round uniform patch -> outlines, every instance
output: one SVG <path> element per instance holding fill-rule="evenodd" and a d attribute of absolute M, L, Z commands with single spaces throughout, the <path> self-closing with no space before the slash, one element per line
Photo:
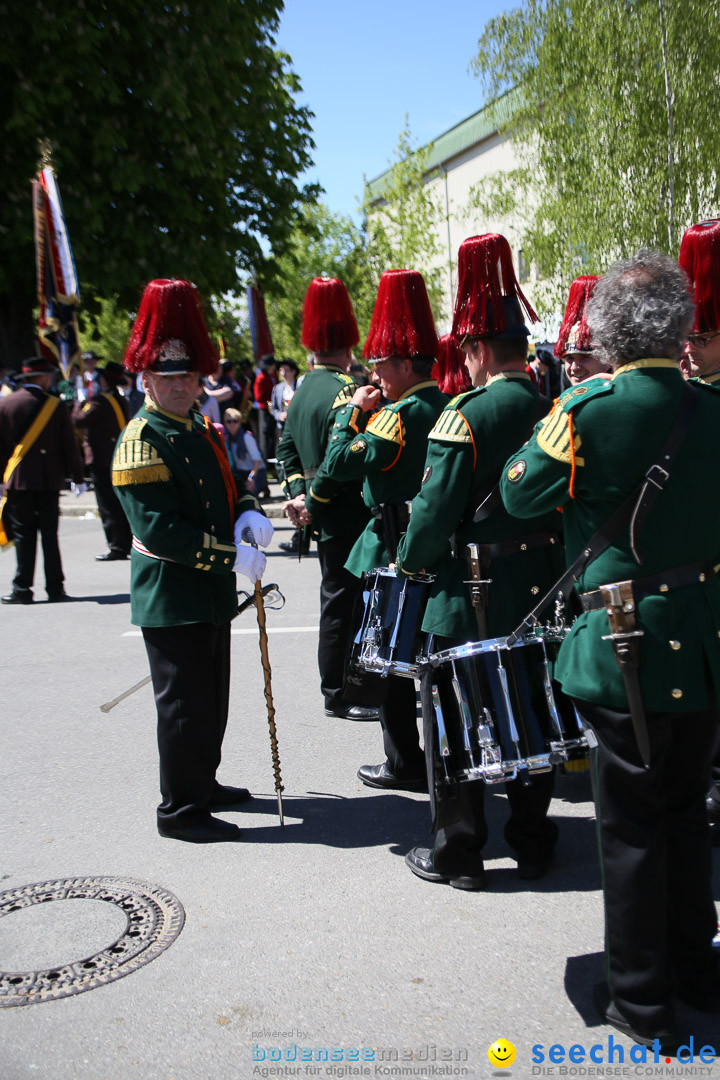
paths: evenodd
<path fill-rule="evenodd" d="M 525 460 L 519 460 L 511 466 L 507 473 L 507 479 L 513 483 L 518 482 L 524 474 L 527 468 Z"/>
<path fill-rule="evenodd" d="M 432 474 L 432 466 L 428 465 L 425 470 L 422 479 L 422 485 L 429 480 Z"/>
<path fill-rule="evenodd" d="M 367 448 L 367 444 L 363 439 L 358 439 L 353 442 L 350 447 L 351 452 L 365 452 Z"/>
<path fill-rule="evenodd" d="M 588 392 L 588 387 L 578 386 L 571 391 L 571 396 L 582 396 Z"/>

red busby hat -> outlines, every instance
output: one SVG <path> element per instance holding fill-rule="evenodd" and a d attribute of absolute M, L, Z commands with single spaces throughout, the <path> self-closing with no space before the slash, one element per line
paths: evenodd
<path fill-rule="evenodd" d="M 554 347 L 554 355 L 559 358 L 571 353 L 590 353 L 594 350 L 586 317 L 587 303 L 600 279 L 598 275 L 586 275 L 576 278 L 571 284 L 564 318 L 559 331 L 558 339 Z"/>
<path fill-rule="evenodd" d="M 359 339 L 357 324 L 351 301 L 344 284 L 340 279 L 319 277 L 312 280 L 307 290 L 303 306 L 302 343 L 305 348 L 317 353 L 329 353 L 352 347 L 358 343 Z"/>
<path fill-rule="evenodd" d="M 414 357 L 436 358 L 439 344 L 424 280 L 419 272 L 405 269 L 385 271 L 380 280 L 370 328 L 363 352 L 364 359 L 377 360 L 393 356 L 410 359 Z"/>
<path fill-rule="evenodd" d="M 437 383 L 439 388 L 443 393 L 454 396 L 470 389 L 472 385 L 470 377 L 466 367 L 464 353 L 451 333 L 446 334 L 439 338 L 438 365 Z"/>
<path fill-rule="evenodd" d="M 530 321 L 538 321 L 537 316 L 521 290 L 515 276 L 510 248 L 507 239 L 499 234 L 490 233 L 465 239 L 458 252 L 458 287 L 453 320 L 452 333 L 461 344 L 466 337 L 527 337 L 529 333 L 525 325 L 523 311 Z"/>
<path fill-rule="evenodd" d="M 698 333 L 720 330 L 720 220 L 712 219 L 694 225 L 687 229 L 681 241 L 679 263 L 690 279 L 691 290 L 696 307 L 696 317 L 694 331 Z"/>
<path fill-rule="evenodd" d="M 193 371 L 208 375 L 216 371 L 219 363 L 218 355 L 211 343 L 199 304 L 196 288 L 187 281 L 158 279 L 152 281 L 145 287 L 138 312 L 123 358 L 124 367 L 131 372 L 149 371 L 156 374 L 172 374 Z"/>

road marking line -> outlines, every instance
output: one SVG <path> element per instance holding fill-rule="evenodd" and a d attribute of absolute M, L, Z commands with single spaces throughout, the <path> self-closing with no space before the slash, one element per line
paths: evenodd
<path fill-rule="evenodd" d="M 268 635 L 273 634 L 308 633 L 318 633 L 318 626 L 299 626 L 295 627 L 287 627 L 267 628 Z M 249 628 L 237 629 L 231 629 L 231 635 L 257 635 L 258 631 L 257 626 Z M 121 637 L 142 637 L 142 631 L 140 630 L 124 631 Z"/>

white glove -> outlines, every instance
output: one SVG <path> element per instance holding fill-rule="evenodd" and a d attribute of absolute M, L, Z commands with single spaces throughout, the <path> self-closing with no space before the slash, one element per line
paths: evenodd
<path fill-rule="evenodd" d="M 261 579 L 265 570 L 267 561 L 265 554 L 256 548 L 244 544 L 237 548 L 236 560 L 233 568 L 235 572 L 239 573 L 247 577 L 253 584 Z"/>
<path fill-rule="evenodd" d="M 75 495 L 77 497 L 81 496 L 87 492 L 87 482 L 76 483 L 71 481 L 71 490 Z"/>
<path fill-rule="evenodd" d="M 245 541 L 242 535 L 244 530 L 248 529 L 252 535 L 252 540 L 262 547 L 267 547 L 274 533 L 274 527 L 268 518 L 254 510 L 246 510 L 240 515 L 235 524 L 234 531 L 234 537 L 236 546 Z"/>

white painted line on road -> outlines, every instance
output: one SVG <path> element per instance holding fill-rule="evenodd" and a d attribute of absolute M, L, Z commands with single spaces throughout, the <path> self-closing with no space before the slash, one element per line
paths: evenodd
<path fill-rule="evenodd" d="M 267 629 L 268 634 L 318 633 L 318 625 L 314 626 L 280 627 Z M 230 630 L 232 635 L 257 635 L 258 631 L 257 626 L 251 628 L 235 629 Z M 138 637 L 142 636 L 141 630 L 125 631 L 121 636 L 126 637 Z"/>

